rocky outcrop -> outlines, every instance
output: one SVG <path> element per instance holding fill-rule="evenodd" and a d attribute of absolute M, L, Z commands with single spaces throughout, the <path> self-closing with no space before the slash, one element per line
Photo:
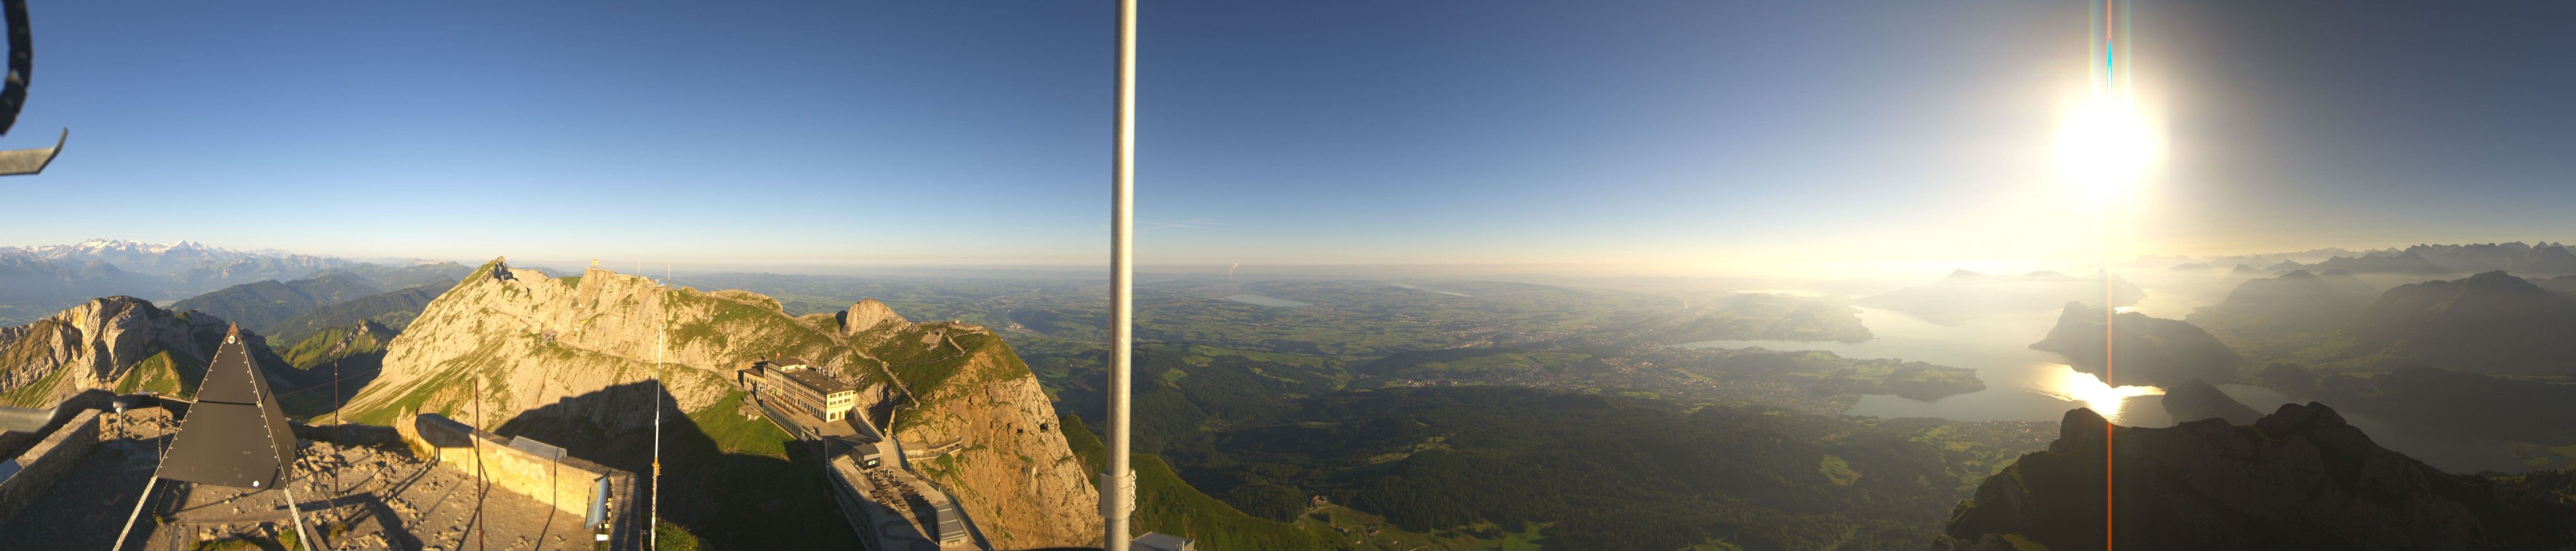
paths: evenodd
<path fill-rule="evenodd" d="M 360 422 L 385 423 L 411 412 L 435 413 L 488 430 L 513 422 L 591 427 L 610 436 L 648 432 L 657 387 L 683 412 L 703 412 L 733 394 L 733 373 L 760 358 L 799 357 L 858 386 L 858 405 L 873 419 L 890 419 L 892 432 L 909 449 L 956 448 L 948 456 L 916 461 L 912 466 L 953 495 L 983 536 L 1003 549 L 1094 543 L 1099 517 L 1088 477 L 1056 428 L 1053 407 L 1027 368 L 997 336 L 976 326 L 942 322 L 909 323 L 875 300 L 862 301 L 838 316 L 790 317 L 772 298 L 737 290 L 706 292 L 593 268 L 576 277 L 554 278 L 495 259 L 438 296 L 389 346 L 380 377 L 352 399 L 345 411 Z M 479 394 L 467 383 L 481 380 Z"/>
<path fill-rule="evenodd" d="M 2212 419 L 2188 422 L 2169 428 L 2113 427 L 2089 409 L 2070 410 L 2061 423 L 2061 436 L 2045 451 L 2029 453 L 1979 487 L 1973 499 L 1955 510 L 1944 541 L 1950 549 L 2012 549 L 2025 542 L 2060 551 L 2112 548 L 2228 550 L 2279 549 L 2567 549 L 2576 544 L 2576 507 L 2561 496 L 2576 479 L 2563 473 L 2474 477 L 2447 475 L 2411 458 L 2382 448 L 2326 405 L 2287 405 L 2247 427 Z"/>
<path fill-rule="evenodd" d="M 2181 384 L 2167 387 L 2160 402 L 2174 420 L 2187 421 L 2216 418 L 2235 424 L 2252 424 L 2261 417 L 2261 413 L 2225 394 L 2216 387 L 2198 379 L 2194 379 Z"/>
<path fill-rule="evenodd" d="M 2029 348 L 2062 354 L 2076 370 L 2102 377 L 2114 385 L 2132 385 L 2142 381 L 2159 386 L 2179 384 L 2192 379 L 2233 381 L 2243 358 L 2203 330 L 2183 321 L 2152 318 L 2134 311 L 2107 317 L 2104 310 L 2072 302 L 2066 304 L 2059 320 L 2044 340 L 2032 344 Z"/>
<path fill-rule="evenodd" d="M 883 303 L 873 299 L 863 299 L 836 315 L 843 335 L 855 335 L 893 324 L 909 324 L 906 320 Z"/>
<path fill-rule="evenodd" d="M 225 333 L 228 323 L 216 317 L 195 312 L 175 313 L 155 307 L 151 302 L 131 297 L 119 296 L 95 299 L 24 326 L 0 328 L 0 390 L 6 390 L 15 406 L 44 407 L 87 389 L 111 389 L 139 363 L 166 352 L 173 362 L 201 369 Z M 276 356 L 254 339 L 251 354 L 265 365 L 279 366 Z M 279 387 L 292 387 L 294 381 L 279 380 Z"/>

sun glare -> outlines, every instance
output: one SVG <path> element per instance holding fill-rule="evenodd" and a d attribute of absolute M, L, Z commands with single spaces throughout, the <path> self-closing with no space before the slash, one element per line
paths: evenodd
<path fill-rule="evenodd" d="M 2165 394 L 2163 389 L 2151 386 L 2109 386 L 2093 375 L 2076 371 L 2071 368 L 2061 368 L 2047 392 L 2064 399 L 2082 402 L 2088 407 L 2105 418 L 2116 422 L 2124 421 L 2121 410 L 2126 399 L 2133 397 Z"/>

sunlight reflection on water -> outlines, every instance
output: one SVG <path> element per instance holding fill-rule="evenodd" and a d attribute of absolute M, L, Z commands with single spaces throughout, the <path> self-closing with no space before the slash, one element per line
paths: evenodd
<path fill-rule="evenodd" d="M 1966 421 L 2056 421 L 2072 408 L 2087 407 L 2113 421 L 2128 424 L 2158 425 L 2171 423 L 2158 398 L 2162 389 L 2138 386 L 2108 387 L 2092 375 L 2072 370 L 2061 356 L 2027 347 L 2047 334 L 2059 315 L 2054 311 L 2010 312 L 1977 317 L 1961 325 L 1938 325 L 1901 312 L 1862 307 L 1860 317 L 1877 338 L 1857 343 L 1814 341 L 1750 340 L 1704 341 L 1680 346 L 1698 348 L 1732 348 L 1759 347 L 1774 350 L 1826 350 L 1848 358 L 1895 358 L 1973 369 L 1988 389 L 1926 401 L 1887 395 L 1865 395 L 1847 414 L 1886 417 L 1937 417 Z"/>
<path fill-rule="evenodd" d="M 2152 386 L 2110 386 L 2092 374 L 2079 372 L 2063 364 L 2056 364 L 2057 368 L 2049 388 L 2041 390 L 2066 400 L 2082 402 L 2097 413 L 2115 422 L 2125 422 L 2124 415 L 2128 399 L 2143 396 L 2158 396 L 2164 394 L 2164 389 Z"/>
<path fill-rule="evenodd" d="M 2093 375 L 2072 370 L 2059 355 L 2027 348 L 2053 328 L 2058 312 L 2042 311 L 2000 314 L 1973 319 L 1963 325 L 1944 327 L 1903 313 L 1860 307 L 1863 323 L 1879 338 L 1858 343 L 1814 341 L 1708 341 L 1680 345 L 1698 348 L 1738 348 L 1755 346 L 1775 350 L 1826 350 L 1848 358 L 1897 358 L 1974 369 L 1987 386 L 1985 390 L 1924 401 L 1888 395 L 1865 395 L 1846 414 L 1883 417 L 1937 417 L 1963 421 L 2058 421 L 2071 408 L 2086 407 L 2123 426 L 2168 427 L 2175 422 L 2163 408 L 2160 388 L 2148 386 L 2110 387 Z M 2350 423 L 2365 430 L 2374 442 L 2453 472 L 2512 471 L 2522 466 L 2505 445 L 2455 433 L 2415 430 L 2383 422 L 2357 411 L 2339 411 Z M 2218 389 L 2259 412 L 2270 413 L 2285 403 L 2306 403 L 2309 398 L 2241 384 L 2218 384 Z M 2187 312 L 2193 305 L 2189 300 L 2161 300 L 2151 293 L 2140 309 L 2155 316 L 2158 309 Z"/>

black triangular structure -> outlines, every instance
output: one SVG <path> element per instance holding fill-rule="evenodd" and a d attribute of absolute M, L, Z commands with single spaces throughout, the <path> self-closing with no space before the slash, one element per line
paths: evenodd
<path fill-rule="evenodd" d="M 159 469 L 156 477 L 200 483 L 264 489 L 275 487 L 295 444 L 287 419 L 261 371 L 248 355 L 236 326 L 227 334 L 201 384 L 197 403 L 191 406 Z"/>

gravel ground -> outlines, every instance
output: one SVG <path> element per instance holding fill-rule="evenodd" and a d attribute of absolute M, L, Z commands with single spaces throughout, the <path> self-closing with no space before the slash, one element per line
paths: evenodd
<path fill-rule="evenodd" d="M 478 493 L 472 466 L 424 464 L 399 447 L 347 446 L 305 441 L 287 483 L 298 501 L 308 533 L 321 537 L 320 549 L 401 549 L 425 551 L 591 549 L 591 537 L 581 518 L 500 488 Z M 0 528 L 10 543 L 33 542 L 46 549 L 105 549 L 113 543 L 176 426 L 161 409 L 129 411 L 123 419 L 110 419 L 101 436 L 107 440 L 48 493 Z M 163 480 L 153 488 L 152 505 L 137 522 L 124 550 L 187 550 L 232 541 L 237 549 L 279 549 L 279 538 L 294 533 L 283 492 L 198 484 Z"/>

